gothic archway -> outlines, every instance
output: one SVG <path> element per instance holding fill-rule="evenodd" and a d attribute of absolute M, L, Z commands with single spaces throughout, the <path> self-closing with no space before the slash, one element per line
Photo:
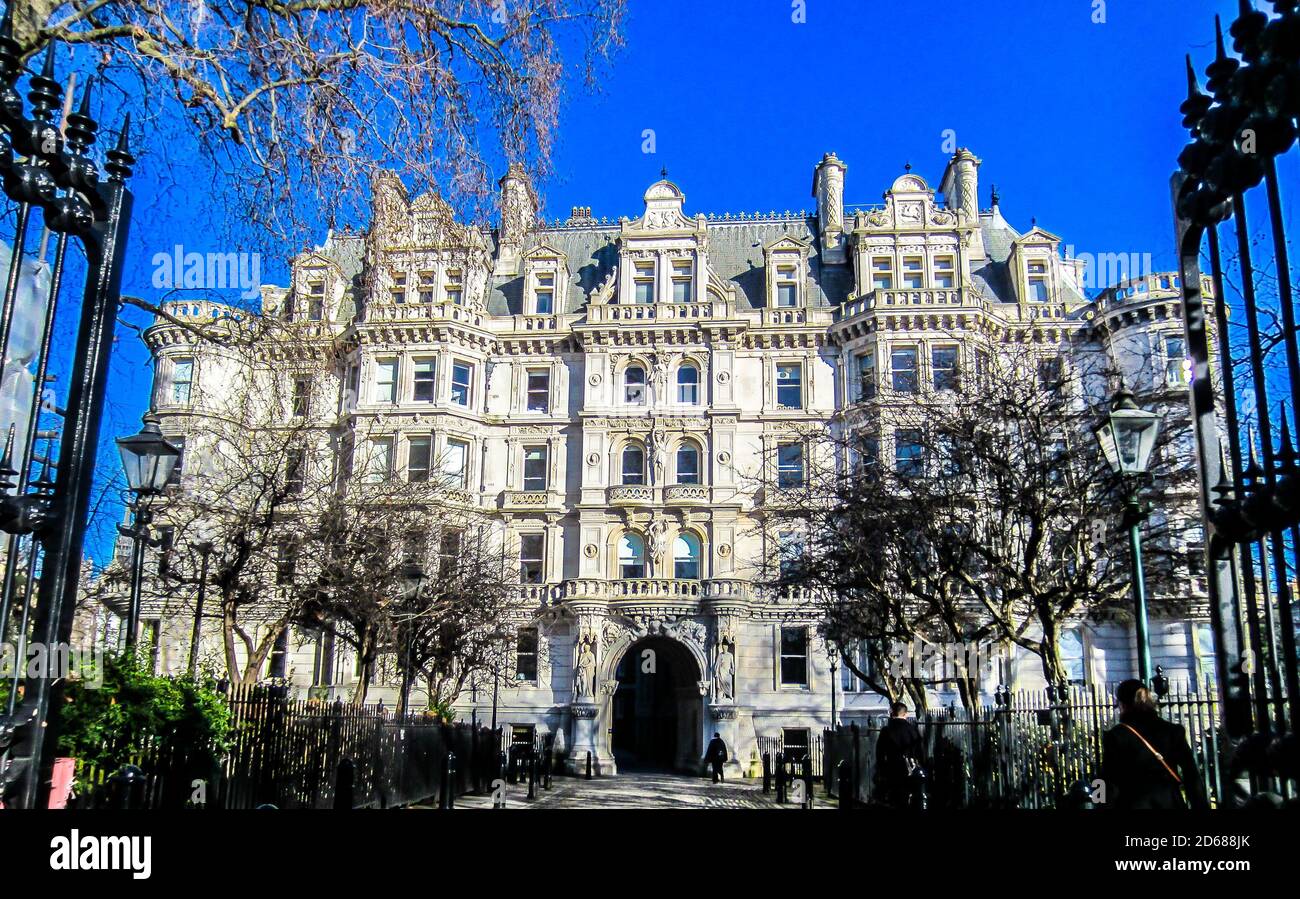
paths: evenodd
<path fill-rule="evenodd" d="M 699 686 L 703 676 L 695 655 L 680 641 L 661 635 L 650 635 L 632 642 L 614 665 L 612 679 L 617 685 L 613 692 L 610 713 L 610 747 L 619 770 L 670 770 L 697 773 L 703 752 L 702 741 L 704 702 Z"/>

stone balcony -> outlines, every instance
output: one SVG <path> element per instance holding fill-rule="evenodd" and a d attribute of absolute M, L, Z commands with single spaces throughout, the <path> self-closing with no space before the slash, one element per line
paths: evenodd
<path fill-rule="evenodd" d="M 712 602 L 750 602 L 759 601 L 789 606 L 813 603 L 818 597 L 812 588 L 787 588 L 778 592 L 767 590 L 749 581 L 735 578 L 720 578 L 701 580 L 666 578 L 574 578 L 554 586 L 550 596 L 552 601 L 558 603 L 570 600 L 596 600 L 611 604 L 661 603 L 665 605 L 695 605 Z"/>
<path fill-rule="evenodd" d="M 680 505 L 708 505 L 710 497 L 710 492 L 707 486 L 695 484 L 677 484 L 666 486 L 663 491 L 663 496 L 665 504 Z"/>
<path fill-rule="evenodd" d="M 432 321 L 451 321 L 477 327 L 484 327 L 485 314 L 482 310 L 464 305 L 449 302 L 427 303 L 412 302 L 403 304 L 377 303 L 366 307 L 364 321 L 368 323 L 404 323 Z"/>
<path fill-rule="evenodd" d="M 650 505 L 654 503 L 655 488 L 645 485 L 615 485 L 607 488 L 606 493 L 606 500 L 609 505 L 632 506 Z"/>
<path fill-rule="evenodd" d="M 726 318 L 725 304 L 717 301 L 686 303 L 613 303 L 602 305 L 593 305 L 588 308 L 588 324 L 611 322 L 664 322 L 669 323 Z"/>
<path fill-rule="evenodd" d="M 559 509 L 562 505 L 562 499 L 559 493 L 554 491 L 518 491 L 508 490 L 503 493 L 501 503 L 502 509 Z"/>

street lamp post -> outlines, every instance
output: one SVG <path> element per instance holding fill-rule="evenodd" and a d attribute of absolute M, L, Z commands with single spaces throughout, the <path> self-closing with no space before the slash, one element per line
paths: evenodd
<path fill-rule="evenodd" d="M 197 678 L 197 668 L 201 639 L 201 623 L 204 612 L 209 561 L 214 545 L 211 541 L 202 541 L 196 547 L 201 555 L 200 573 L 190 647 L 188 673 L 191 678 Z"/>
<path fill-rule="evenodd" d="M 144 546 L 148 541 L 148 527 L 154 515 L 148 505 L 149 500 L 163 492 L 179 459 L 181 451 L 163 437 L 156 417 L 148 412 L 143 418 L 142 430 L 135 435 L 116 439 L 130 491 L 135 495 L 131 528 L 119 527 L 120 533 L 133 539 L 133 560 L 130 597 L 126 634 L 126 644 L 128 651 L 135 647 L 141 608 L 141 594 Z"/>
<path fill-rule="evenodd" d="M 1112 470 L 1120 476 L 1125 492 L 1123 524 L 1129 530 L 1139 674 L 1144 683 L 1151 684 L 1152 670 L 1141 546 L 1140 524 L 1147 516 L 1147 505 L 1140 499 L 1139 492 L 1147 472 L 1160 427 L 1160 415 L 1140 409 L 1129 391 L 1121 389 L 1114 398 L 1110 413 L 1095 432 L 1103 453 Z"/>

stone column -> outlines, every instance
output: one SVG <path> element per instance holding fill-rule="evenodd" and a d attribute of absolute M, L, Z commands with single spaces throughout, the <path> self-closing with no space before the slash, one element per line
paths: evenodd
<path fill-rule="evenodd" d="M 588 752 L 593 757 L 593 773 L 611 774 L 613 768 L 608 742 L 600 732 L 601 706 L 608 703 L 610 698 L 601 681 L 603 662 L 600 640 L 600 624 L 606 614 L 603 602 L 576 600 L 569 600 L 569 607 L 576 617 L 576 624 L 572 663 L 572 699 L 570 709 L 573 732 L 570 744 L 569 770 L 575 774 L 585 774 Z"/>

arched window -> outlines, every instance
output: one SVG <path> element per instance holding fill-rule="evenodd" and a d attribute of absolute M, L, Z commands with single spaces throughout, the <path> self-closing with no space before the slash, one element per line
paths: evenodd
<path fill-rule="evenodd" d="M 645 556 L 643 539 L 635 533 L 626 533 L 620 538 L 618 553 L 620 578 L 641 578 L 645 576 Z"/>
<path fill-rule="evenodd" d="M 625 403 L 635 405 L 643 405 L 646 400 L 646 373 L 644 368 L 639 365 L 628 366 L 624 373 Z"/>
<path fill-rule="evenodd" d="M 687 579 L 698 580 L 700 576 L 700 540 L 692 533 L 683 533 L 677 537 L 674 543 L 674 577 L 680 579 Z"/>
<path fill-rule="evenodd" d="M 677 372 L 678 402 L 682 404 L 695 405 L 699 402 L 699 370 L 695 365 L 687 363 L 680 366 Z"/>
<path fill-rule="evenodd" d="M 698 447 L 693 442 L 685 441 L 679 447 L 676 454 L 676 483 L 681 484 L 700 484 L 700 455 Z"/>
<path fill-rule="evenodd" d="M 621 481 L 625 485 L 643 485 L 645 481 L 645 455 L 644 448 L 638 443 L 629 443 L 624 449 L 622 455 Z"/>

